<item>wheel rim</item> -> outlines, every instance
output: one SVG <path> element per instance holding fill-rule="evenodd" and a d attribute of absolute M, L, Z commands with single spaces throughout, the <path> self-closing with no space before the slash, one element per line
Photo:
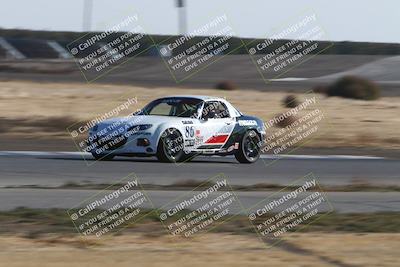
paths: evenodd
<path fill-rule="evenodd" d="M 259 154 L 259 149 L 258 147 L 259 139 L 257 134 L 253 132 L 250 132 L 246 137 L 243 143 L 243 151 L 245 155 L 248 160 L 253 161 L 258 158 Z"/>
<path fill-rule="evenodd" d="M 170 158 L 175 160 L 182 150 L 182 146 L 183 142 L 180 133 L 173 129 L 169 129 L 166 131 L 166 135 L 163 139 L 164 145 L 164 151 L 166 155 Z"/>

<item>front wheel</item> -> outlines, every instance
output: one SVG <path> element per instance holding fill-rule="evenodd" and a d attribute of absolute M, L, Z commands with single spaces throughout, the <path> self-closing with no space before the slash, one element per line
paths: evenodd
<path fill-rule="evenodd" d="M 260 138 L 258 134 L 254 130 L 250 130 L 245 133 L 242 138 L 239 144 L 239 149 L 236 151 L 235 156 L 238 162 L 243 163 L 247 163 L 247 164 L 256 162 L 259 159 L 260 155 L 260 148 L 259 144 L 260 142 Z"/>
<path fill-rule="evenodd" d="M 174 163 L 182 161 L 185 157 L 183 146 L 184 142 L 183 141 L 183 137 L 178 130 L 173 128 L 169 128 L 162 133 L 157 149 L 157 153 L 156 155 L 159 161 L 163 162 L 167 162 Z"/>

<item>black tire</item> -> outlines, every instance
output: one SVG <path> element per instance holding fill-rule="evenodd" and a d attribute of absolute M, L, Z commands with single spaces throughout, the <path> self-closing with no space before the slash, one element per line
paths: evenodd
<path fill-rule="evenodd" d="M 107 161 L 112 160 L 115 156 L 116 155 L 108 154 L 98 154 L 94 152 L 92 152 L 92 156 L 93 156 L 95 160 L 103 161 Z"/>
<path fill-rule="evenodd" d="M 235 153 L 235 158 L 236 158 L 238 162 L 248 164 L 256 162 L 259 159 L 260 155 L 260 149 L 259 145 L 260 141 L 260 138 L 256 131 L 252 130 L 248 130 L 243 136 L 239 143 L 239 148 Z"/>
<path fill-rule="evenodd" d="M 181 133 L 177 129 L 173 128 L 169 128 L 163 132 L 159 141 L 156 155 L 159 161 L 163 162 L 172 163 L 180 162 L 186 158 L 186 155 L 183 150 L 183 137 Z"/>

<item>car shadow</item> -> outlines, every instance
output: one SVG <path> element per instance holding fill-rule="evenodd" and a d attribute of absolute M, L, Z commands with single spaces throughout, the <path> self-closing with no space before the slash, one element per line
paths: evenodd
<path fill-rule="evenodd" d="M 212 160 L 208 159 L 194 159 L 187 162 L 181 162 L 176 164 L 172 163 L 159 162 L 156 158 L 148 157 L 150 158 L 136 158 L 132 157 L 126 158 L 118 157 L 111 160 L 104 160 L 100 161 L 101 163 L 108 162 L 126 162 L 133 163 L 131 162 L 140 163 L 150 163 L 169 164 L 173 165 L 180 166 L 184 164 L 201 164 L 203 163 L 208 164 L 212 163 L 219 164 L 239 164 L 233 159 L 229 159 L 227 158 L 223 160 L 217 159 Z M 94 162 L 99 161 L 92 158 L 85 158 L 78 156 L 65 156 L 49 157 L 41 156 L 36 158 L 45 159 L 56 160 L 79 161 L 84 161 L 91 162 L 90 165 L 94 164 Z"/>

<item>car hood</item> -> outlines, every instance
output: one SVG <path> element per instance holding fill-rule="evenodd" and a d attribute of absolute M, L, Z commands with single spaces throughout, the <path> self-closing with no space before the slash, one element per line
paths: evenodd
<path fill-rule="evenodd" d="M 171 123 L 179 123 L 183 121 L 194 121 L 195 119 L 180 117 L 165 116 L 147 115 L 135 115 L 137 116 L 119 117 L 113 118 L 105 120 L 98 124 L 101 128 L 114 124 L 118 124 L 120 123 L 124 124 L 128 123 L 132 125 L 136 125 L 147 124 L 157 125 L 168 122 Z"/>

